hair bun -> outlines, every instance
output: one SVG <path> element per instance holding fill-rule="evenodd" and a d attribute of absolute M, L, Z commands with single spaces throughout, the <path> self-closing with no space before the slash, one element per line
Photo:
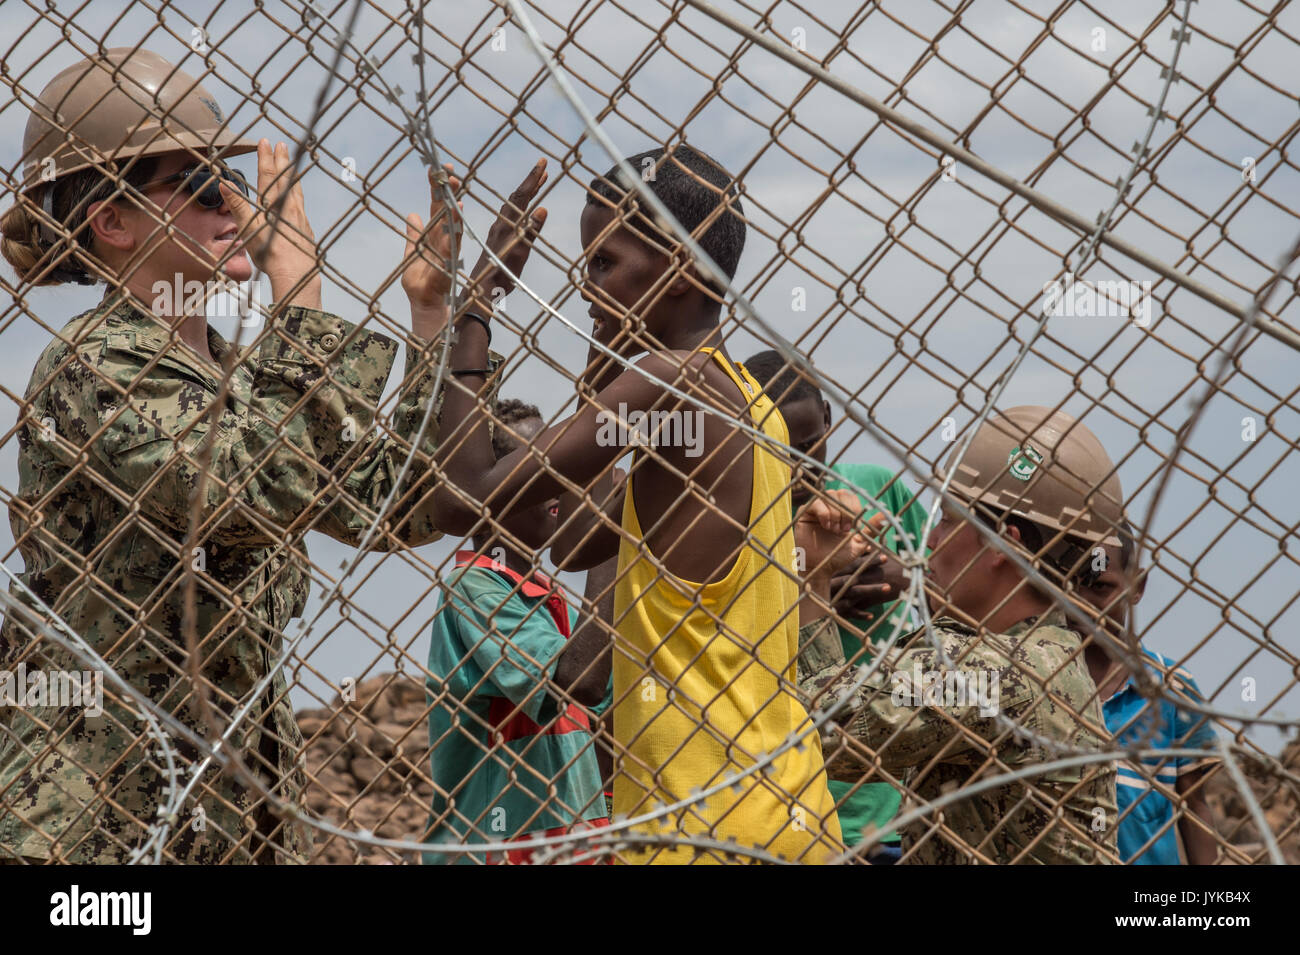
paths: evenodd
<path fill-rule="evenodd" d="M 18 197 L 13 206 L 0 217 L 0 253 L 15 271 L 20 282 L 27 282 L 29 277 L 46 256 L 49 250 L 41 240 L 40 220 L 32 213 L 27 197 Z M 35 284 L 42 285 L 60 285 L 60 279 L 51 274 Z"/>

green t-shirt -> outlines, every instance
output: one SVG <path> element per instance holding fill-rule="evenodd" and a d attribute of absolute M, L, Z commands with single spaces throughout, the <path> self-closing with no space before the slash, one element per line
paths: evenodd
<path fill-rule="evenodd" d="M 855 787 L 853 783 L 831 780 L 828 785 L 835 800 L 845 842 L 851 846 L 861 841 L 861 831 L 868 826 L 882 827 L 897 814 L 901 801 L 901 794 L 887 782 L 868 782 Z M 881 466 L 869 464 L 836 464 L 831 470 L 876 497 L 894 514 L 917 548 L 924 545 L 921 537 L 926 517 L 926 510 L 904 484 L 901 476 Z M 895 619 L 902 618 L 902 633 L 914 629 L 916 623 L 906 602 L 898 600 L 870 608 L 871 620 L 851 620 L 859 630 L 866 631 L 872 641 L 886 640 L 893 631 Z M 863 641 L 841 624 L 839 630 L 846 659 L 853 660 L 863 648 Z M 891 527 L 886 533 L 885 543 L 894 553 L 901 553 L 896 530 Z M 860 495 L 868 517 L 880 510 Z M 831 479 L 826 482 L 827 489 L 846 488 L 844 481 Z M 868 650 L 854 662 L 862 665 L 872 658 Z M 883 842 L 896 843 L 900 840 L 896 833 L 888 833 Z"/>

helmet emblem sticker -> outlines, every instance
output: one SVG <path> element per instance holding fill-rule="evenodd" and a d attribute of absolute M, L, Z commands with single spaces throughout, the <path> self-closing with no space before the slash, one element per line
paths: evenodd
<path fill-rule="evenodd" d="M 1012 476 L 1021 481 L 1028 481 L 1043 460 L 1043 456 L 1027 443 L 1022 447 L 1015 447 L 1008 456 L 1009 471 Z"/>

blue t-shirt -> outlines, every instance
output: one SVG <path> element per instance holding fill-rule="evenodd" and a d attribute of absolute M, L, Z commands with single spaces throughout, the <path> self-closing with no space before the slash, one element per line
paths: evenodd
<path fill-rule="evenodd" d="M 1215 759 L 1207 756 L 1143 756 L 1141 770 L 1127 759 L 1118 762 L 1117 801 L 1119 816 L 1118 845 L 1122 860 L 1127 864 L 1178 865 L 1180 861 L 1172 801 L 1152 785 L 1151 779 L 1169 790 L 1175 790 L 1179 776 L 1208 767 Z M 1206 717 L 1166 699 L 1147 701 L 1137 690 L 1131 677 L 1103 706 L 1104 720 L 1119 747 L 1134 745 L 1146 749 L 1181 748 L 1214 748 L 1217 738 Z M 1173 661 L 1143 647 L 1152 676 L 1176 696 L 1180 695 L 1197 702 L 1204 702 L 1193 677 Z M 1149 740 L 1145 739 L 1153 723 L 1160 722 Z"/>

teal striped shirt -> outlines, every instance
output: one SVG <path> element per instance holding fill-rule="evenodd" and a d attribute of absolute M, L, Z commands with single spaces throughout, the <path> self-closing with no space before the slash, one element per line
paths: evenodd
<path fill-rule="evenodd" d="M 587 709 L 558 700 L 549 682 L 578 616 L 543 574 L 527 580 L 485 557 L 462 551 L 457 556 L 457 571 L 433 624 L 426 683 L 434 792 L 428 843 L 500 842 L 607 817 Z M 483 862 L 484 853 L 425 852 L 425 864 Z"/>

